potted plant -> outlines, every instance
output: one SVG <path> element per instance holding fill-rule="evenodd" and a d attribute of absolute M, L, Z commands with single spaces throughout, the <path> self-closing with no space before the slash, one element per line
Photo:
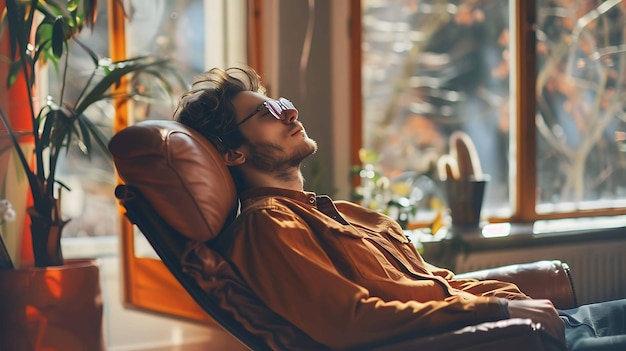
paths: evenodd
<path fill-rule="evenodd" d="M 14 328 L 22 318 L 26 324 L 48 325 L 49 333 L 37 336 L 39 345 L 30 344 L 26 349 L 37 349 L 50 340 L 69 334 L 82 334 L 89 344 L 82 344 L 71 335 L 62 341 L 58 349 L 102 349 L 101 321 L 80 321 L 82 310 L 93 310 L 97 318 L 102 319 L 98 270 L 82 261 L 77 266 L 89 266 L 89 278 L 75 270 L 74 287 L 55 286 L 71 280 L 65 276 L 61 279 L 58 272 L 67 265 L 63 258 L 60 241 L 63 229 L 68 220 L 61 213 L 61 191 L 70 189 L 57 180 L 57 165 L 61 154 L 76 146 L 89 155 L 94 147 L 101 148 L 107 156 L 106 138 L 99 128 L 86 114 L 87 108 L 102 100 L 116 98 L 130 99 L 142 94 L 139 90 L 111 89 L 129 81 L 145 81 L 153 78 L 168 94 L 172 94 L 170 78 L 176 75 L 166 59 L 142 56 L 116 62 L 100 57 L 77 37 L 83 28 L 95 26 L 97 10 L 97 0 L 6 0 L 2 18 L 2 38 L 10 42 L 10 55 L 1 59 L 10 62 L 7 85 L 13 89 L 24 88 L 28 99 L 28 112 L 20 115 L 9 115 L 6 109 L 0 106 L 0 130 L 5 129 L 29 185 L 32 204 L 27 210 L 31 223 L 30 230 L 35 269 L 36 273 L 28 273 L 26 277 L 18 277 L 18 270 L 1 270 L 0 278 L 4 293 L 0 293 L 0 339 L 10 344 L 0 344 L 0 349 L 22 350 L 25 346 L 8 342 L 10 335 L 20 335 L 11 339 L 28 339 Z M 77 99 L 70 102 L 64 95 L 65 88 L 69 84 L 68 73 L 72 68 L 69 59 L 69 45 L 76 45 L 87 53 L 93 62 L 93 69 L 89 78 L 82 82 L 82 89 Z M 60 96 L 49 96 L 39 105 L 33 98 L 40 67 L 45 64 L 52 66 L 60 77 Z M 64 298 L 63 294 L 71 297 L 64 299 L 70 304 L 57 309 L 60 314 L 71 316 L 71 322 L 57 322 L 48 314 L 51 304 L 59 304 Z M 20 148 L 20 141 L 26 137 L 33 141 L 33 155 L 27 154 Z M 13 127 L 12 122 L 25 119 L 30 129 L 25 133 Z M 36 309 L 27 316 L 9 316 L 9 310 L 24 314 L 20 304 Z M 78 308 L 77 297 L 87 296 L 90 306 Z M 95 333 L 79 328 L 88 324 L 95 324 Z M 65 325 L 80 325 L 74 331 L 60 330 Z M 39 309 L 35 301 L 43 297 L 47 299 Z M 11 293 L 9 287 L 25 289 Z M 38 296 L 25 295 L 31 292 Z M 74 295 L 69 291 L 74 288 Z"/>

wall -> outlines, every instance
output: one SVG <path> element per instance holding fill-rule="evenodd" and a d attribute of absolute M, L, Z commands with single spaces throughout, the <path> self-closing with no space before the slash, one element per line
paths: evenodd
<path fill-rule="evenodd" d="M 300 114 L 299 118 L 304 124 L 310 137 L 316 140 L 320 147 L 317 154 L 305 160 L 302 170 L 306 180 L 306 189 L 332 195 L 334 189 L 331 181 L 333 168 L 332 153 L 334 147 L 332 137 L 332 121 L 331 108 L 332 104 L 330 84 L 331 69 L 330 64 L 330 0 L 319 0 L 313 2 L 314 6 L 309 7 L 309 1 L 281 1 L 279 10 L 280 28 L 278 39 L 279 49 L 278 96 L 285 96 L 295 104 Z"/>
<path fill-rule="evenodd" d="M 302 170 L 306 180 L 305 189 L 346 199 L 349 193 L 350 146 L 349 113 L 349 74 L 348 65 L 349 57 L 348 32 L 349 14 L 347 1 L 315 0 L 317 1 L 297 0 L 283 1 L 271 0 L 264 4 L 265 18 L 265 29 L 263 48 L 265 63 L 264 67 L 265 73 L 264 81 L 268 84 L 269 94 L 274 97 L 283 96 L 291 100 L 299 110 L 299 118 L 304 124 L 310 137 L 316 140 L 319 146 L 318 153 L 304 161 Z"/>

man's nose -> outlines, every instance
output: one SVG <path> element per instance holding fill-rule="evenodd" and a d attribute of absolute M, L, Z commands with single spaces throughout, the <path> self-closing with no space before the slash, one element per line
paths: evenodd
<path fill-rule="evenodd" d="M 291 123 L 295 122 L 298 118 L 298 110 L 296 109 L 286 109 L 281 113 L 283 113 L 285 117 L 284 120 L 285 123 Z"/>

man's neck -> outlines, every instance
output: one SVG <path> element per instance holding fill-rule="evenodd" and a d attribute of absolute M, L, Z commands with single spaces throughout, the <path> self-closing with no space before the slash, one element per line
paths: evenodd
<path fill-rule="evenodd" d="M 303 191 L 304 178 L 303 177 L 299 167 L 290 168 L 290 169 L 274 172 L 248 172 L 245 177 L 249 189 L 267 187 L 281 188 L 299 191 Z"/>

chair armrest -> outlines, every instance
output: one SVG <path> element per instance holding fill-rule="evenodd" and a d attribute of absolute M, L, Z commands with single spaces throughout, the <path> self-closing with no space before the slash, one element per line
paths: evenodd
<path fill-rule="evenodd" d="M 511 265 L 460 274 L 454 276 L 457 278 L 471 278 L 481 280 L 491 280 L 489 279 L 504 281 L 516 284 L 521 291 L 533 298 L 540 299 L 550 299 L 557 309 L 567 309 L 577 307 L 578 305 L 576 296 L 568 265 L 558 260 L 544 260 L 530 263 Z"/>
<path fill-rule="evenodd" d="M 513 318 L 494 322 L 487 322 L 457 330 L 431 336 L 426 336 L 390 343 L 377 347 L 363 349 L 369 351 L 381 351 L 385 350 L 404 351 L 415 351 L 419 350 L 438 351 L 450 350 L 463 351 L 496 350 L 519 351 L 566 351 L 565 345 L 551 336 L 541 328 L 539 324 L 533 322 L 529 319 Z"/>

